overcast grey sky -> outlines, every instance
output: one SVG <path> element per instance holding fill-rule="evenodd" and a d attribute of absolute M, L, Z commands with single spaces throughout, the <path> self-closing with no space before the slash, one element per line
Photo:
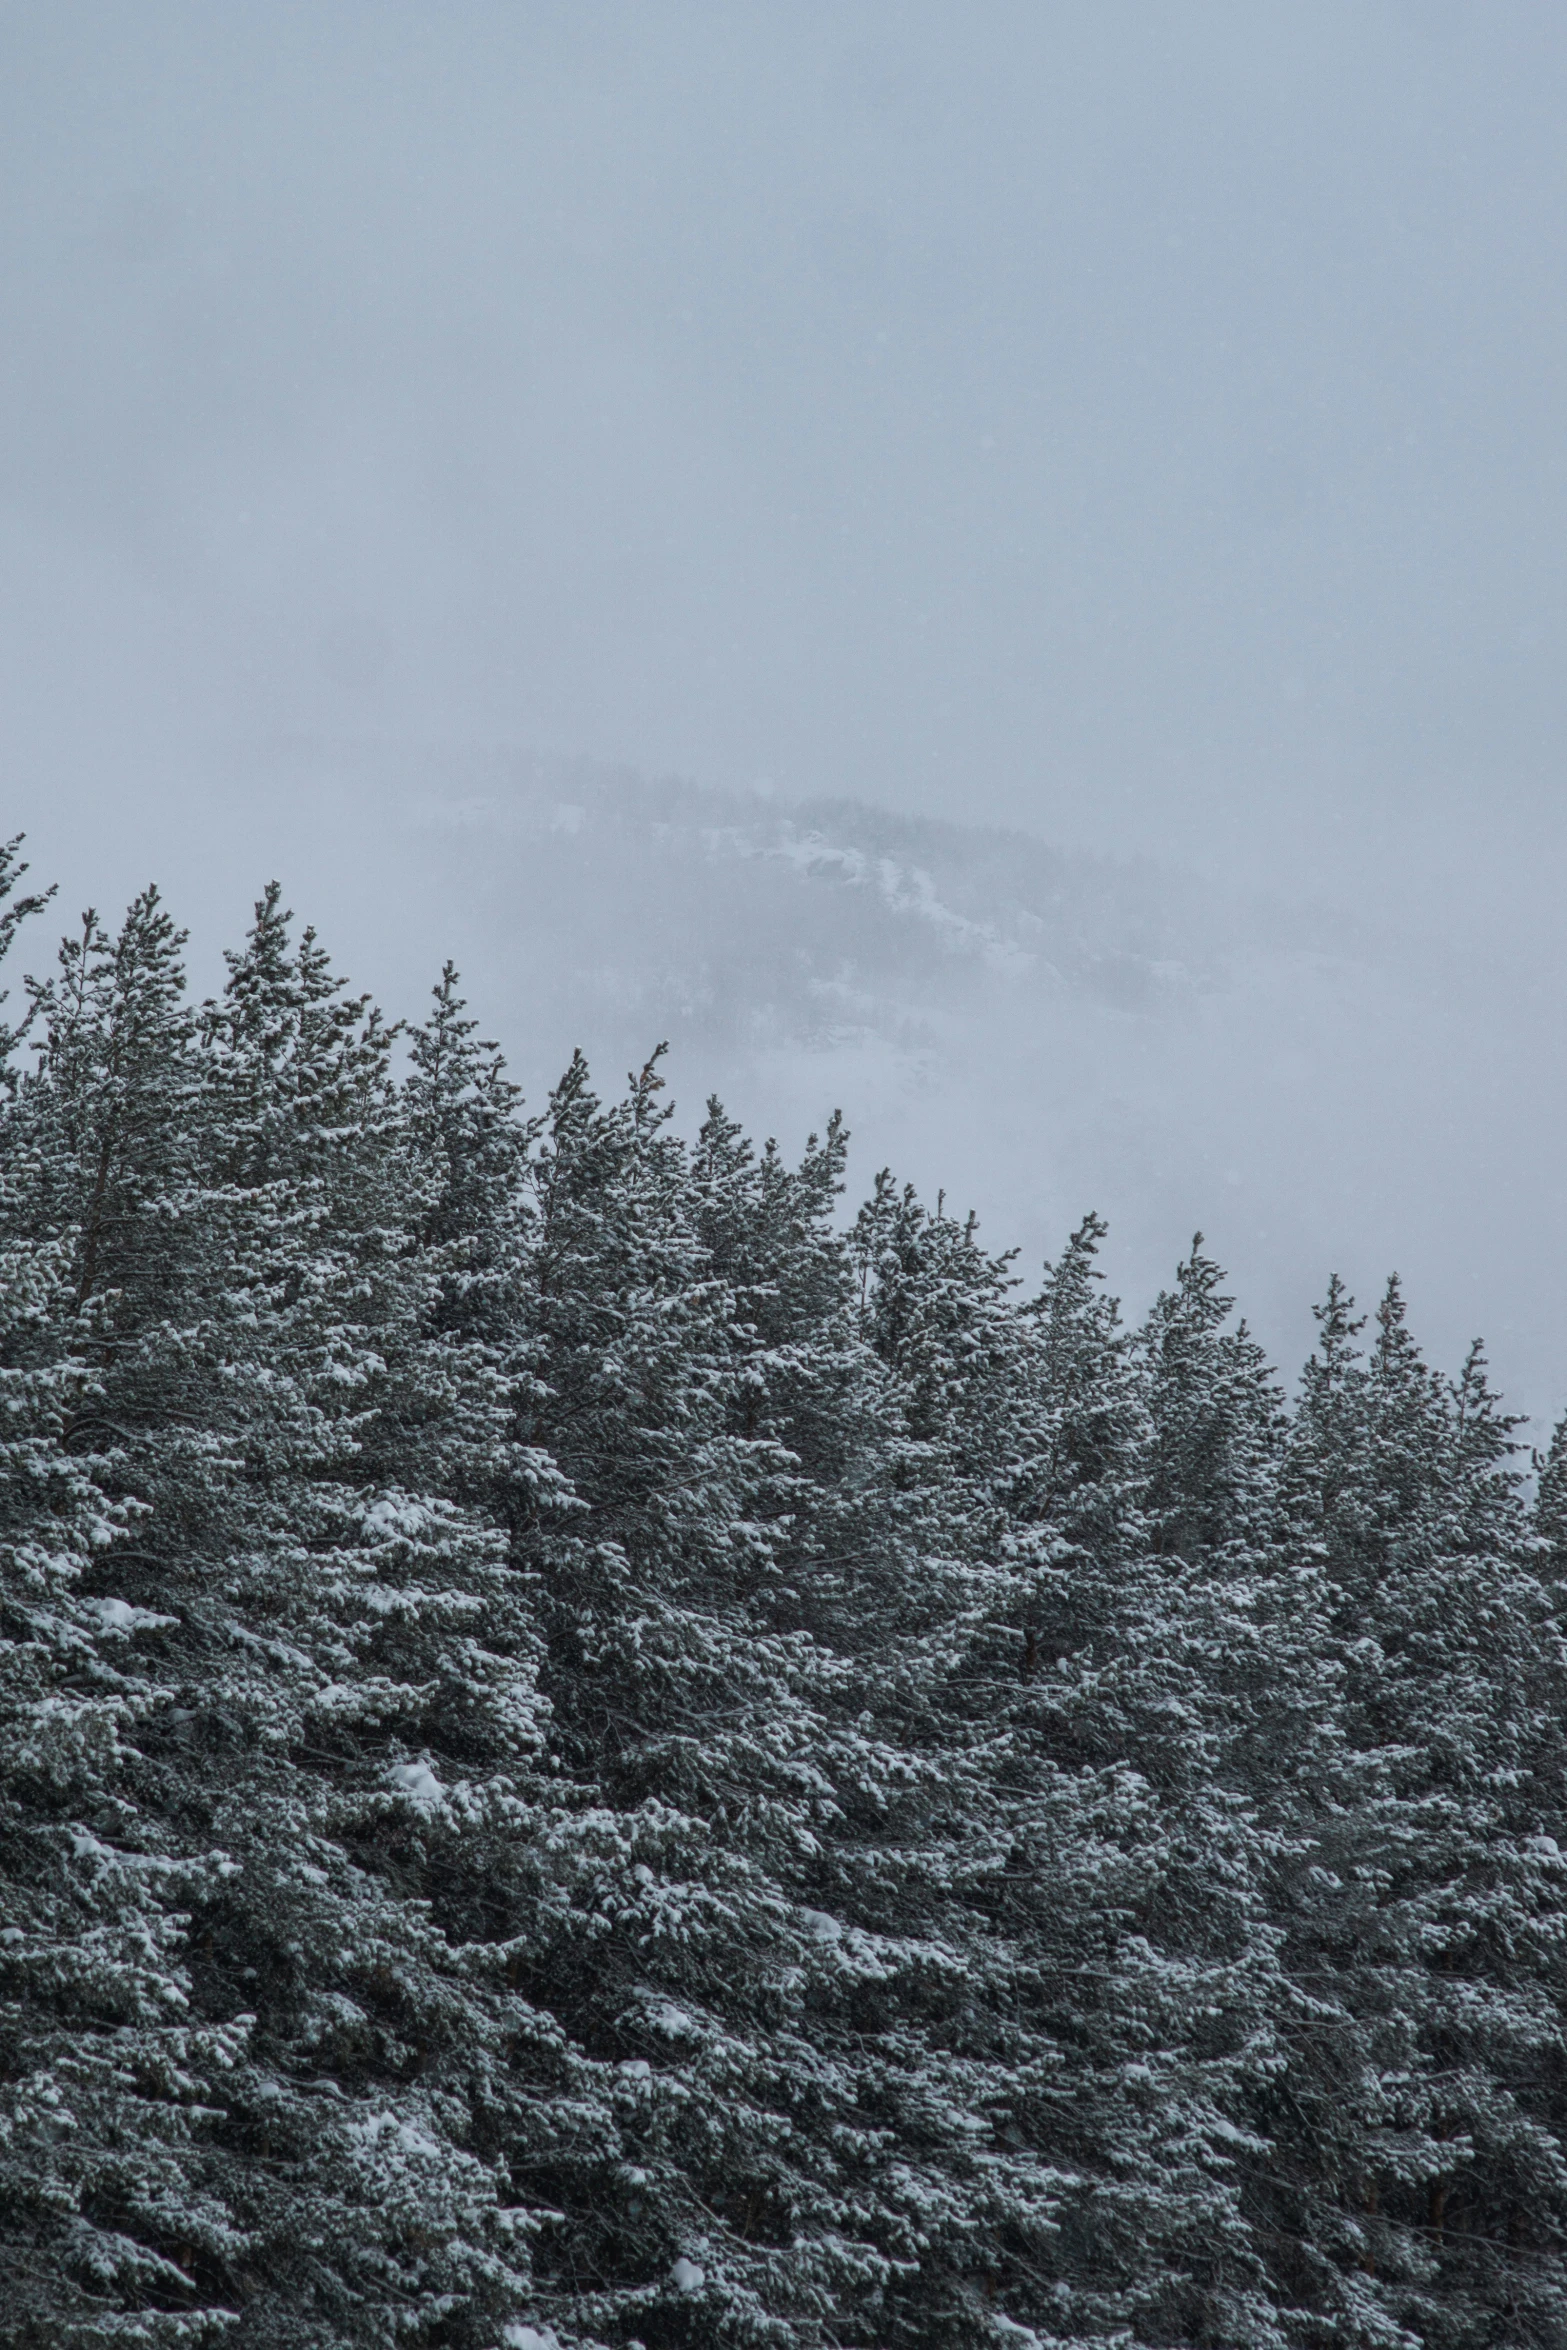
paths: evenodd
<path fill-rule="evenodd" d="M 674 991 L 744 991 L 742 964 L 713 979 L 731 881 L 671 866 L 678 919 L 601 809 L 556 874 L 502 817 L 443 834 L 419 808 L 504 771 L 506 748 L 543 756 L 543 823 L 561 759 L 602 760 L 776 799 L 839 794 L 1206 873 L 1209 897 L 1166 874 L 1152 898 L 1214 909 L 1180 946 L 1162 1012 L 999 997 L 977 1026 L 931 976 L 932 1049 L 905 1052 L 897 1001 L 821 1050 L 766 995 L 732 1008 L 780 1049 L 727 1062 L 694 1014 L 673 1070 L 688 1105 L 719 1080 L 748 1118 L 792 1134 L 845 1096 L 863 1183 L 882 1156 L 977 1205 L 992 1240 L 1052 1249 L 1084 1207 L 1112 1212 L 1112 1277 L 1144 1299 L 1202 1220 L 1286 1365 L 1305 1351 L 1309 1300 L 1335 1263 L 1365 1296 L 1398 1264 L 1439 1360 L 1483 1327 L 1508 1390 L 1547 1417 L 1567 1402 L 1567 1261 L 1561 1247 L 1567 577 L 1567 13 L 1557 0 L 1079 0 L 597 4 L 0 0 L 0 697 L 10 814 L 65 900 L 113 909 L 154 874 L 190 924 L 201 986 L 271 871 L 357 977 L 414 1011 L 441 952 L 455 952 L 536 1099 L 595 1003 L 608 1079 L 649 1047 L 666 933 Z M 861 995 L 891 981 L 854 906 L 837 947 Z M 1281 917 L 1274 952 L 1257 892 L 1349 911 Z M 1254 946 L 1225 964 L 1225 905 Z M 1183 958 L 1230 974 L 1191 991 Z"/>
<path fill-rule="evenodd" d="M 285 4 L 26 4 L 0 7 L 0 672 L 19 814 L 92 858 L 171 807 L 221 826 L 236 753 L 303 731 L 523 743 L 794 792 L 837 791 L 1366 896 L 1392 891 L 1453 918 L 1548 920 L 1561 878 L 1567 391 L 1567 14 L 1547 0 L 910 5 Z"/>

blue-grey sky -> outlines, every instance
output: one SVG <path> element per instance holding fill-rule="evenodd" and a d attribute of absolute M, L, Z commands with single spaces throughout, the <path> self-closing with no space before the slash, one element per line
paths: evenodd
<path fill-rule="evenodd" d="M 826 1052 L 765 995 L 741 1007 L 778 1049 L 749 1060 L 693 1011 L 674 1079 L 687 1100 L 732 1083 L 748 1118 L 804 1124 L 841 1094 L 861 1137 L 858 1181 L 885 1155 L 978 1207 L 996 1240 L 1046 1249 L 1084 1207 L 1114 1216 L 1111 1274 L 1146 1295 L 1201 1221 L 1286 1363 L 1337 1263 L 1363 1296 L 1391 1266 L 1409 1274 L 1420 1325 L 1448 1363 L 1477 1326 L 1510 1390 L 1545 1414 L 1567 1402 L 1567 1253 L 1560 1246 L 1567 862 L 1567 18 L 1550 0 L 0 0 L 0 726 L 8 829 L 25 826 L 68 911 L 153 876 L 192 926 L 198 981 L 275 871 L 355 975 L 413 1011 L 450 950 L 536 1095 L 590 1012 L 613 1078 L 673 990 L 700 1010 L 733 877 L 668 868 L 683 912 L 600 798 L 556 871 L 550 779 L 576 760 L 1020 828 L 1077 850 L 1155 860 L 1165 879 L 1103 885 L 1117 923 L 1165 893 L 1140 950 L 1160 1012 L 998 996 L 983 1017 L 926 997 L 917 1052 L 856 899 L 809 1002 L 860 1004 Z M 455 830 L 425 803 L 481 798 L 517 749 L 533 759 L 545 835 L 482 811 Z M 770 951 L 800 996 L 783 895 Z M 960 844 L 932 851 L 942 889 L 966 870 Z"/>
<path fill-rule="evenodd" d="M 227 748 L 309 731 L 524 743 L 793 792 L 828 790 L 1372 895 L 1388 888 L 1496 912 L 1513 883 L 1544 916 L 1562 843 L 1567 416 L 1567 17 L 1547 0 L 1341 0 L 741 6 L 278 0 L 258 8 L 25 2 L 0 8 L 0 674 L 18 783 L 102 834 L 102 799 L 195 790 L 219 824 Z"/>

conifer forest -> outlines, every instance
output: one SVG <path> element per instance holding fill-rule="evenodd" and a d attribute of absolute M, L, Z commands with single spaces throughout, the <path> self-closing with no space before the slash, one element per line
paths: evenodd
<path fill-rule="evenodd" d="M 885 1174 L 853 1210 L 836 1118 L 795 1162 L 710 1107 L 694 1142 L 671 1123 L 656 1055 L 619 1090 L 573 1061 L 543 1109 L 523 1104 L 446 969 L 421 1027 L 401 1033 L 347 987 L 269 887 L 213 1001 L 186 990 L 180 932 L 156 893 L 13 964 L 0 1110 L 0 2342 L 24 2350 L 1073 2350 L 1092 2343 L 1246 2350 L 1527 2350 L 1567 2344 L 1567 1438 L 1532 1455 L 1474 1349 L 1455 1375 L 1423 1359 L 1397 1283 L 1359 1304 L 1330 1280 L 1305 1370 L 1286 1383 L 1248 1332 L 1199 1238 L 1144 1320 L 1123 1322 L 1095 1263 L 1105 1227 L 1089 1214 L 1040 1276 Z M 14 842 L 4 864 L 3 944 L 49 936 Z"/>

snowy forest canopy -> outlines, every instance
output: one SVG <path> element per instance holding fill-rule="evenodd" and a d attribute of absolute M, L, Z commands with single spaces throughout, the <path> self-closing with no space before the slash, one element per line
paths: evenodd
<path fill-rule="evenodd" d="M 1092 2343 L 1457 2349 L 1567 2343 L 1567 1647 L 1567 1444 L 1559 1433 L 1534 1478 L 1476 1349 L 1454 1379 L 1423 1362 L 1394 1283 L 1366 1318 L 1334 1282 L 1291 1402 L 1197 1243 L 1140 1327 L 1123 1326 L 1099 1279 L 1091 1215 L 1037 1284 L 885 1176 L 848 1223 L 837 1121 L 792 1166 L 713 1106 L 695 1143 L 673 1131 L 653 1063 L 606 1101 L 579 1060 L 531 1117 L 444 974 L 427 1024 L 403 1039 L 343 986 L 270 889 L 216 1001 L 187 1001 L 178 930 L 150 890 L 112 936 L 89 918 L 8 1010 L 0 1163 L 0 2339 L 9 2345 L 477 2350 L 967 2350 Z M 39 910 L 10 848 L 0 945 Z"/>

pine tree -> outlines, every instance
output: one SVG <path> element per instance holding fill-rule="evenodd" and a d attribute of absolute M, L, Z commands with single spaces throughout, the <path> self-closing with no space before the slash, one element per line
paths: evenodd
<path fill-rule="evenodd" d="M 1031 1307 L 1012 1302 L 1010 1267 L 979 1249 L 973 1230 L 882 1186 L 861 1229 L 871 1264 L 870 1328 L 908 1385 L 900 1480 L 908 1491 L 928 1476 L 940 1595 L 919 1657 L 919 1711 L 951 1800 L 929 1841 L 946 1866 L 921 1863 L 946 1940 L 964 1953 L 966 1991 L 931 2072 L 973 2116 L 971 2220 L 931 2247 L 909 2304 L 909 2341 L 1005 2340 L 1021 2324 L 1042 2341 L 1096 2336 L 1275 2338 L 1241 2208 L 1237 2156 L 1256 2149 L 1243 2123 L 1247 2096 L 1272 2057 L 1266 2018 L 1274 1945 L 1259 1914 L 1258 1853 L 1241 1805 L 1216 1781 L 1223 1719 L 1204 1688 L 1211 1625 L 1149 1545 L 1141 1506 L 1150 1428 L 1129 1343 L 1095 1283 L 1093 1254 L 1102 1226 L 1089 1219 Z"/>
<path fill-rule="evenodd" d="M 31 867 L 18 855 L 25 836 L 17 835 L 0 844 L 0 962 L 4 961 L 23 922 L 43 910 L 58 892 L 53 884 L 42 892 L 17 893 L 22 880 Z M 0 1023 L 0 1076 L 8 1091 L 14 1091 L 18 1075 L 14 1055 L 31 1025 L 35 1013 L 31 1007 L 20 1023 Z M 9 1000 L 9 990 L 0 991 L 0 1005 Z"/>
<path fill-rule="evenodd" d="M 0 1697 L 4 1726 L 6 2103 L 0 2214 L 8 2287 L 7 2338 L 22 2343 L 92 2342 L 114 2336 L 116 2309 L 135 2310 L 142 2340 L 196 2343 L 225 2328 L 227 2317 L 192 2272 L 192 2246 L 237 2235 L 205 2189 L 202 2139 L 211 2114 L 202 2090 L 243 2058 L 247 2019 L 214 2024 L 196 2011 L 185 1945 L 183 1906 L 212 1883 L 213 1859 L 186 1850 L 131 1783 L 154 1700 L 146 1669 L 176 1625 L 171 1614 L 123 1595 L 138 1581 L 131 1559 L 147 1510 L 127 1487 L 132 1436 L 117 1423 L 111 1383 L 122 1340 L 118 1298 L 103 1281 L 158 1281 L 168 1260 L 146 1231 L 152 1177 L 136 1161 L 152 1135 L 153 1063 L 174 1036 L 162 1073 L 180 1103 L 174 935 L 149 891 L 112 947 L 91 916 L 62 953 L 60 979 L 32 992 L 44 1026 L 42 1074 L 12 1085 L 0 1135 L 0 1407 L 3 1412 Z"/>
<path fill-rule="evenodd" d="M 826 1712 L 836 1689 L 830 1659 L 776 1622 L 777 1549 L 789 1522 L 777 1499 L 796 1466 L 760 1417 L 755 1349 L 736 1338 L 733 1292 L 711 1264 L 699 1223 L 737 1235 L 723 1192 L 722 1140 L 711 1124 L 697 1181 L 657 1102 L 657 1070 L 650 1064 L 618 1106 L 602 1107 L 578 1059 L 555 1093 L 537 1172 L 537 1396 L 526 1432 L 568 1475 L 583 1513 L 525 1533 L 520 1553 L 540 1574 L 549 1639 L 548 1687 L 566 1768 L 591 1799 L 556 1840 L 561 1906 L 544 1919 L 530 1983 L 577 2042 L 617 2064 L 618 2154 L 560 2165 L 547 2182 L 571 2218 L 556 2253 L 573 2323 L 619 2336 L 781 2343 L 812 2339 L 834 2310 L 882 2283 L 888 2266 L 845 2151 L 867 2136 L 847 2084 L 804 2026 L 812 1981 L 841 1967 L 792 1891 L 838 1809 Z"/>
<path fill-rule="evenodd" d="M 0 1730 L 0 1873 L 8 1890 L 0 1949 L 0 2029 L 6 2085 L 0 2105 L 0 2270 L 6 2278 L 3 2338 L 20 2346 L 109 2340 L 116 2307 L 138 2311 L 142 2341 L 199 2342 L 225 2322 L 190 2270 L 192 2245 L 235 2233 L 203 2190 L 201 2140 L 211 2117 L 203 2086 L 243 2060 L 248 2019 L 212 2023 L 195 2010 L 181 1908 L 213 1875 L 179 1848 L 127 1784 L 152 1702 L 137 1656 L 166 1640 L 173 1618 L 120 1596 L 119 1552 L 138 1529 L 135 1503 L 112 1497 L 123 1465 L 103 1436 L 101 1380 L 89 1365 L 101 1333 L 75 1301 L 79 1272 L 70 1243 L 26 1236 L 36 1212 L 27 1168 L 10 1159 L 0 1186 Z"/>
<path fill-rule="evenodd" d="M 1559 1813 L 1562 1694 L 1560 1642 L 1528 1548 L 1511 1421 L 1491 1396 L 1478 1347 L 1451 1386 L 1422 1362 L 1395 1281 L 1381 1301 L 1369 1357 L 1356 1355 L 1351 1305 L 1335 1284 L 1305 1385 L 1294 1444 L 1301 1499 L 1327 1574 L 1342 1666 L 1343 1760 L 1319 1790 L 1316 1860 L 1289 1920 L 1292 1971 L 1317 2004 L 1317 2031 L 1297 2086 L 1304 2265 L 1348 2339 L 1382 2340 L 1397 2328 L 1422 2341 L 1558 2341 L 1565 2320 L 1556 2247 L 1563 2241 L 1560 2051 L 1562 1857 L 1550 1832 Z"/>
<path fill-rule="evenodd" d="M 0 1045 L 0 1998 L 0 2340 L 74 2350 L 111 2342 L 504 2350 L 1219 2343 L 1450 2350 L 1567 2340 L 1562 1558 L 1564 1432 L 1553 1437 L 1531 1506 L 1478 1348 L 1450 1383 L 1421 1360 L 1393 1284 L 1367 1350 L 1343 1285 L 1332 1284 L 1293 1415 L 1199 1241 L 1138 1331 L 1104 1294 L 1090 1216 L 1031 1297 L 967 1222 L 884 1177 L 846 1228 L 841 1120 L 791 1165 L 711 1104 L 695 1144 L 677 1138 L 654 1060 L 606 1105 L 579 1058 L 533 1120 L 445 970 L 400 1076 L 392 1031 L 267 890 L 218 1000 L 190 1009 L 176 928 L 148 890 L 112 938 L 90 914 Z M 30 910 L 14 842 L 0 853 L 0 953 Z"/>
<path fill-rule="evenodd" d="M 1567 1417 L 1554 1426 L 1544 1457 L 1535 1457 L 1537 1477 L 1533 1518 L 1535 1535 L 1541 1547 L 1543 1573 L 1555 1587 L 1567 1582 Z"/>
<path fill-rule="evenodd" d="M 115 1297 L 115 1306 L 105 1305 L 109 1327 L 141 1310 L 166 1274 L 171 1254 L 169 1219 L 195 1179 L 199 1117 L 195 1107 L 194 1021 L 184 1002 L 183 942 L 153 887 L 137 897 L 113 941 L 89 908 L 76 935 L 62 941 L 55 978 L 31 989 L 39 1029 L 37 1070 L 22 1087 L 16 1132 L 26 1136 L 42 1174 L 41 1210 L 50 1229 L 75 1233 L 77 1301 Z"/>
<path fill-rule="evenodd" d="M 120 1551 L 126 1620 L 159 1625 L 138 1677 L 136 1745 L 124 1744 L 113 1792 L 136 1835 L 167 1856 L 158 1936 L 178 1957 L 196 2019 L 180 2095 L 195 2116 L 176 2147 L 140 2039 L 121 2062 L 113 2123 L 126 2251 L 95 2327 L 55 2307 L 53 2340 L 99 2339 L 162 2304 L 172 2339 L 226 2307 L 243 2342 L 371 2343 L 441 2331 L 478 2349 L 531 2300 L 527 2245 L 539 2224 L 513 2177 L 554 2091 L 581 2118 L 583 2068 L 508 1982 L 509 1943 L 474 1895 L 496 1858 L 536 1835 L 544 1727 L 530 1595 L 508 1565 L 506 1537 L 417 1471 L 457 1484 L 506 1425 L 491 1382 L 457 1378 L 450 1347 L 420 1368 L 445 1267 L 421 1262 L 417 1224 L 426 1196 L 410 1179 L 383 1029 L 363 1005 L 345 1005 L 313 939 L 292 950 L 272 892 L 221 1002 L 161 1038 L 165 1100 L 182 1113 L 171 1135 L 142 1056 L 158 1024 L 124 1008 L 176 1002 L 170 934 L 137 913 L 115 955 L 93 934 L 47 1002 L 44 1068 L 24 1106 L 34 1131 L 71 1136 L 75 1196 L 103 1209 L 94 1279 L 117 1275 L 97 1349 L 101 1420 L 123 1439 L 106 1467 L 135 1508 L 135 1548 Z"/>
<path fill-rule="evenodd" d="M 1152 1430 L 1145 1508 L 1155 1549 L 1215 1569 L 1228 1553 L 1239 1568 L 1269 1546 L 1274 1534 L 1286 1420 L 1282 1394 L 1245 1323 L 1226 1329 L 1235 1302 L 1224 1293 L 1222 1270 L 1203 1254 L 1199 1233 L 1171 1291 L 1159 1295 L 1140 1337 Z"/>

